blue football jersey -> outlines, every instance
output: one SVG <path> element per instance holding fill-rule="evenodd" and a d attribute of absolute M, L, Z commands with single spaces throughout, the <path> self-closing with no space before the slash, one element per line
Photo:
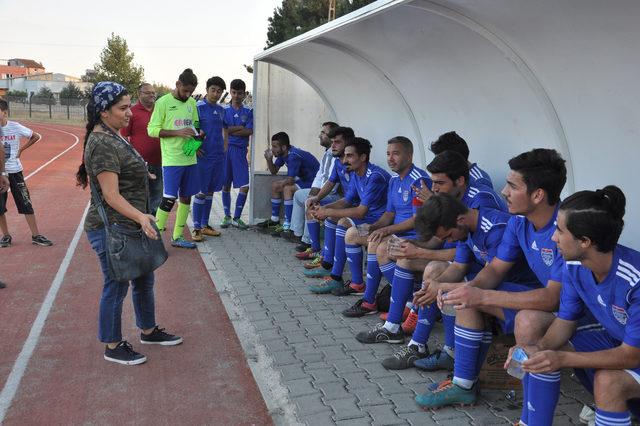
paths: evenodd
<path fill-rule="evenodd" d="M 509 220 L 500 245 L 498 249 L 497 258 L 506 262 L 516 262 L 523 253 L 531 269 L 541 283 L 546 287 L 550 280 L 561 283 L 564 264 L 563 258 L 558 251 L 555 243 L 551 239 L 556 227 L 557 208 L 555 213 L 547 224 L 541 230 L 535 230 L 534 226 L 523 216 L 512 216 Z"/>
<path fill-rule="evenodd" d="M 388 186 L 390 175 L 387 171 L 374 164 L 369 163 L 365 172 L 361 177 L 354 171 L 348 173 L 352 182 L 344 197 L 348 201 L 355 205 L 357 204 L 367 206 L 368 210 L 365 219 L 367 223 L 372 223 L 371 220 L 376 220 L 383 214 L 386 207 Z"/>
<path fill-rule="evenodd" d="M 478 211 L 478 219 L 475 232 L 469 234 L 466 240 L 457 243 L 454 261 L 458 263 L 467 264 L 472 264 L 471 272 L 479 270 L 473 266 L 483 267 L 490 262 L 496 255 L 508 222 L 512 216 L 508 213 L 490 208 L 481 207 Z M 539 284 L 521 255 L 511 269 L 504 281 L 527 284 L 531 284 L 532 288 L 540 288 Z"/>
<path fill-rule="evenodd" d="M 204 158 L 211 159 L 222 158 L 224 155 L 224 144 L 223 127 L 225 111 L 222 105 L 209 103 L 205 98 L 197 102 L 197 106 L 199 118 L 200 129 L 206 134 L 201 147 L 204 152 Z"/>
<path fill-rule="evenodd" d="M 462 199 L 461 200 L 463 204 L 469 208 L 478 209 L 481 207 L 488 207 L 507 212 L 508 210 L 507 206 L 503 198 L 490 187 L 479 184 L 469 184 L 469 185 Z"/>
<path fill-rule="evenodd" d="M 320 165 L 317 159 L 310 153 L 301 149 L 291 146 L 286 156 L 278 157 L 274 163 L 277 168 L 279 168 L 286 164 L 287 166 L 287 176 L 295 178 L 296 182 L 299 182 L 301 187 L 306 188 L 310 187 L 318 171 Z"/>
<path fill-rule="evenodd" d="M 421 184 L 420 182 L 421 178 L 430 189 L 432 185 L 431 179 L 427 172 L 412 165 L 412 167 L 407 175 L 403 178 L 396 174 L 390 178 L 388 188 L 386 211 L 391 212 L 395 214 L 393 224 L 401 223 L 414 216 L 415 210 L 414 199 L 416 195 L 412 188 L 414 186 L 419 188 Z"/>
<path fill-rule="evenodd" d="M 342 187 L 343 194 L 347 194 L 349 192 L 349 188 L 351 184 L 351 178 L 347 169 L 339 158 L 336 158 L 334 164 L 329 180 L 335 183 L 339 183 Z"/>
<path fill-rule="evenodd" d="M 567 261 L 564 270 L 558 318 L 573 321 L 580 319 L 586 307 L 613 338 L 618 341 L 636 347 L 640 347 L 640 294 L 636 286 L 640 280 L 640 252 L 618 244 L 614 250 L 611 268 L 606 278 L 600 283 L 596 282 L 591 271 L 578 261 Z"/>
<path fill-rule="evenodd" d="M 225 105 L 224 128 L 235 126 L 243 126 L 248 129 L 253 129 L 253 110 L 243 105 L 238 109 L 232 108 L 234 107 L 230 104 L 226 106 Z M 228 144 L 240 147 L 247 147 L 249 142 L 249 136 L 240 136 L 228 135 Z"/>
<path fill-rule="evenodd" d="M 473 185 L 482 185 L 487 186 L 493 189 L 493 184 L 491 179 L 488 173 L 483 170 L 474 162 L 470 167 L 469 173 L 470 177 L 470 183 Z"/>

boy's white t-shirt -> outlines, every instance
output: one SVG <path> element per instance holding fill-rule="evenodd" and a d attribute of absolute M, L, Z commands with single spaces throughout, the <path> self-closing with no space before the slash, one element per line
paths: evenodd
<path fill-rule="evenodd" d="M 4 148 L 5 162 L 5 171 L 9 173 L 16 173 L 23 170 L 21 163 L 17 156 L 20 146 L 20 138 L 30 138 L 34 134 L 32 130 L 16 122 L 8 121 L 5 126 L 0 126 L 0 144 Z"/>

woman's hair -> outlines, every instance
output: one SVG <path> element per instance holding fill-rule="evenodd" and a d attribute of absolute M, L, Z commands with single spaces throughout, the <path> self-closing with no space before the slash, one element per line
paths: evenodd
<path fill-rule="evenodd" d="M 625 194 L 616 186 L 610 185 L 595 191 L 580 191 L 570 196 L 561 203 L 560 210 L 564 212 L 566 221 L 566 227 L 576 239 L 589 238 L 599 252 L 606 253 L 610 252 L 615 248 L 624 226 L 624 220 L 626 201 Z"/>
<path fill-rule="evenodd" d="M 96 125 L 101 123 L 100 115 L 96 111 L 96 106 L 92 95 L 87 105 L 87 117 L 86 132 L 84 138 L 82 158 L 82 162 L 76 174 L 76 185 L 85 189 L 88 184 L 88 178 L 84 161 L 84 153 L 88 139 L 93 130 Z M 109 110 L 114 105 L 120 101 L 123 97 L 128 95 L 128 91 L 124 90 L 107 105 L 105 110 Z"/>

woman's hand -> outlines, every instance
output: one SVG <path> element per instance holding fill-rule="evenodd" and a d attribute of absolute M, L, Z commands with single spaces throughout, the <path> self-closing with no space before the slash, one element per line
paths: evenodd
<path fill-rule="evenodd" d="M 156 221 L 155 216 L 148 214 L 142 214 L 138 222 L 141 226 L 141 228 L 146 235 L 150 238 L 155 240 L 159 240 L 159 234 L 154 225 Z"/>

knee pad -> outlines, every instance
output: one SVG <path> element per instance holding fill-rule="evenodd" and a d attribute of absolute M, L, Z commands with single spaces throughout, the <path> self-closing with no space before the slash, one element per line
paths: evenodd
<path fill-rule="evenodd" d="M 164 211 L 169 212 L 170 212 L 175 204 L 176 200 L 175 198 L 171 198 L 163 197 L 159 205 L 159 208 Z"/>

